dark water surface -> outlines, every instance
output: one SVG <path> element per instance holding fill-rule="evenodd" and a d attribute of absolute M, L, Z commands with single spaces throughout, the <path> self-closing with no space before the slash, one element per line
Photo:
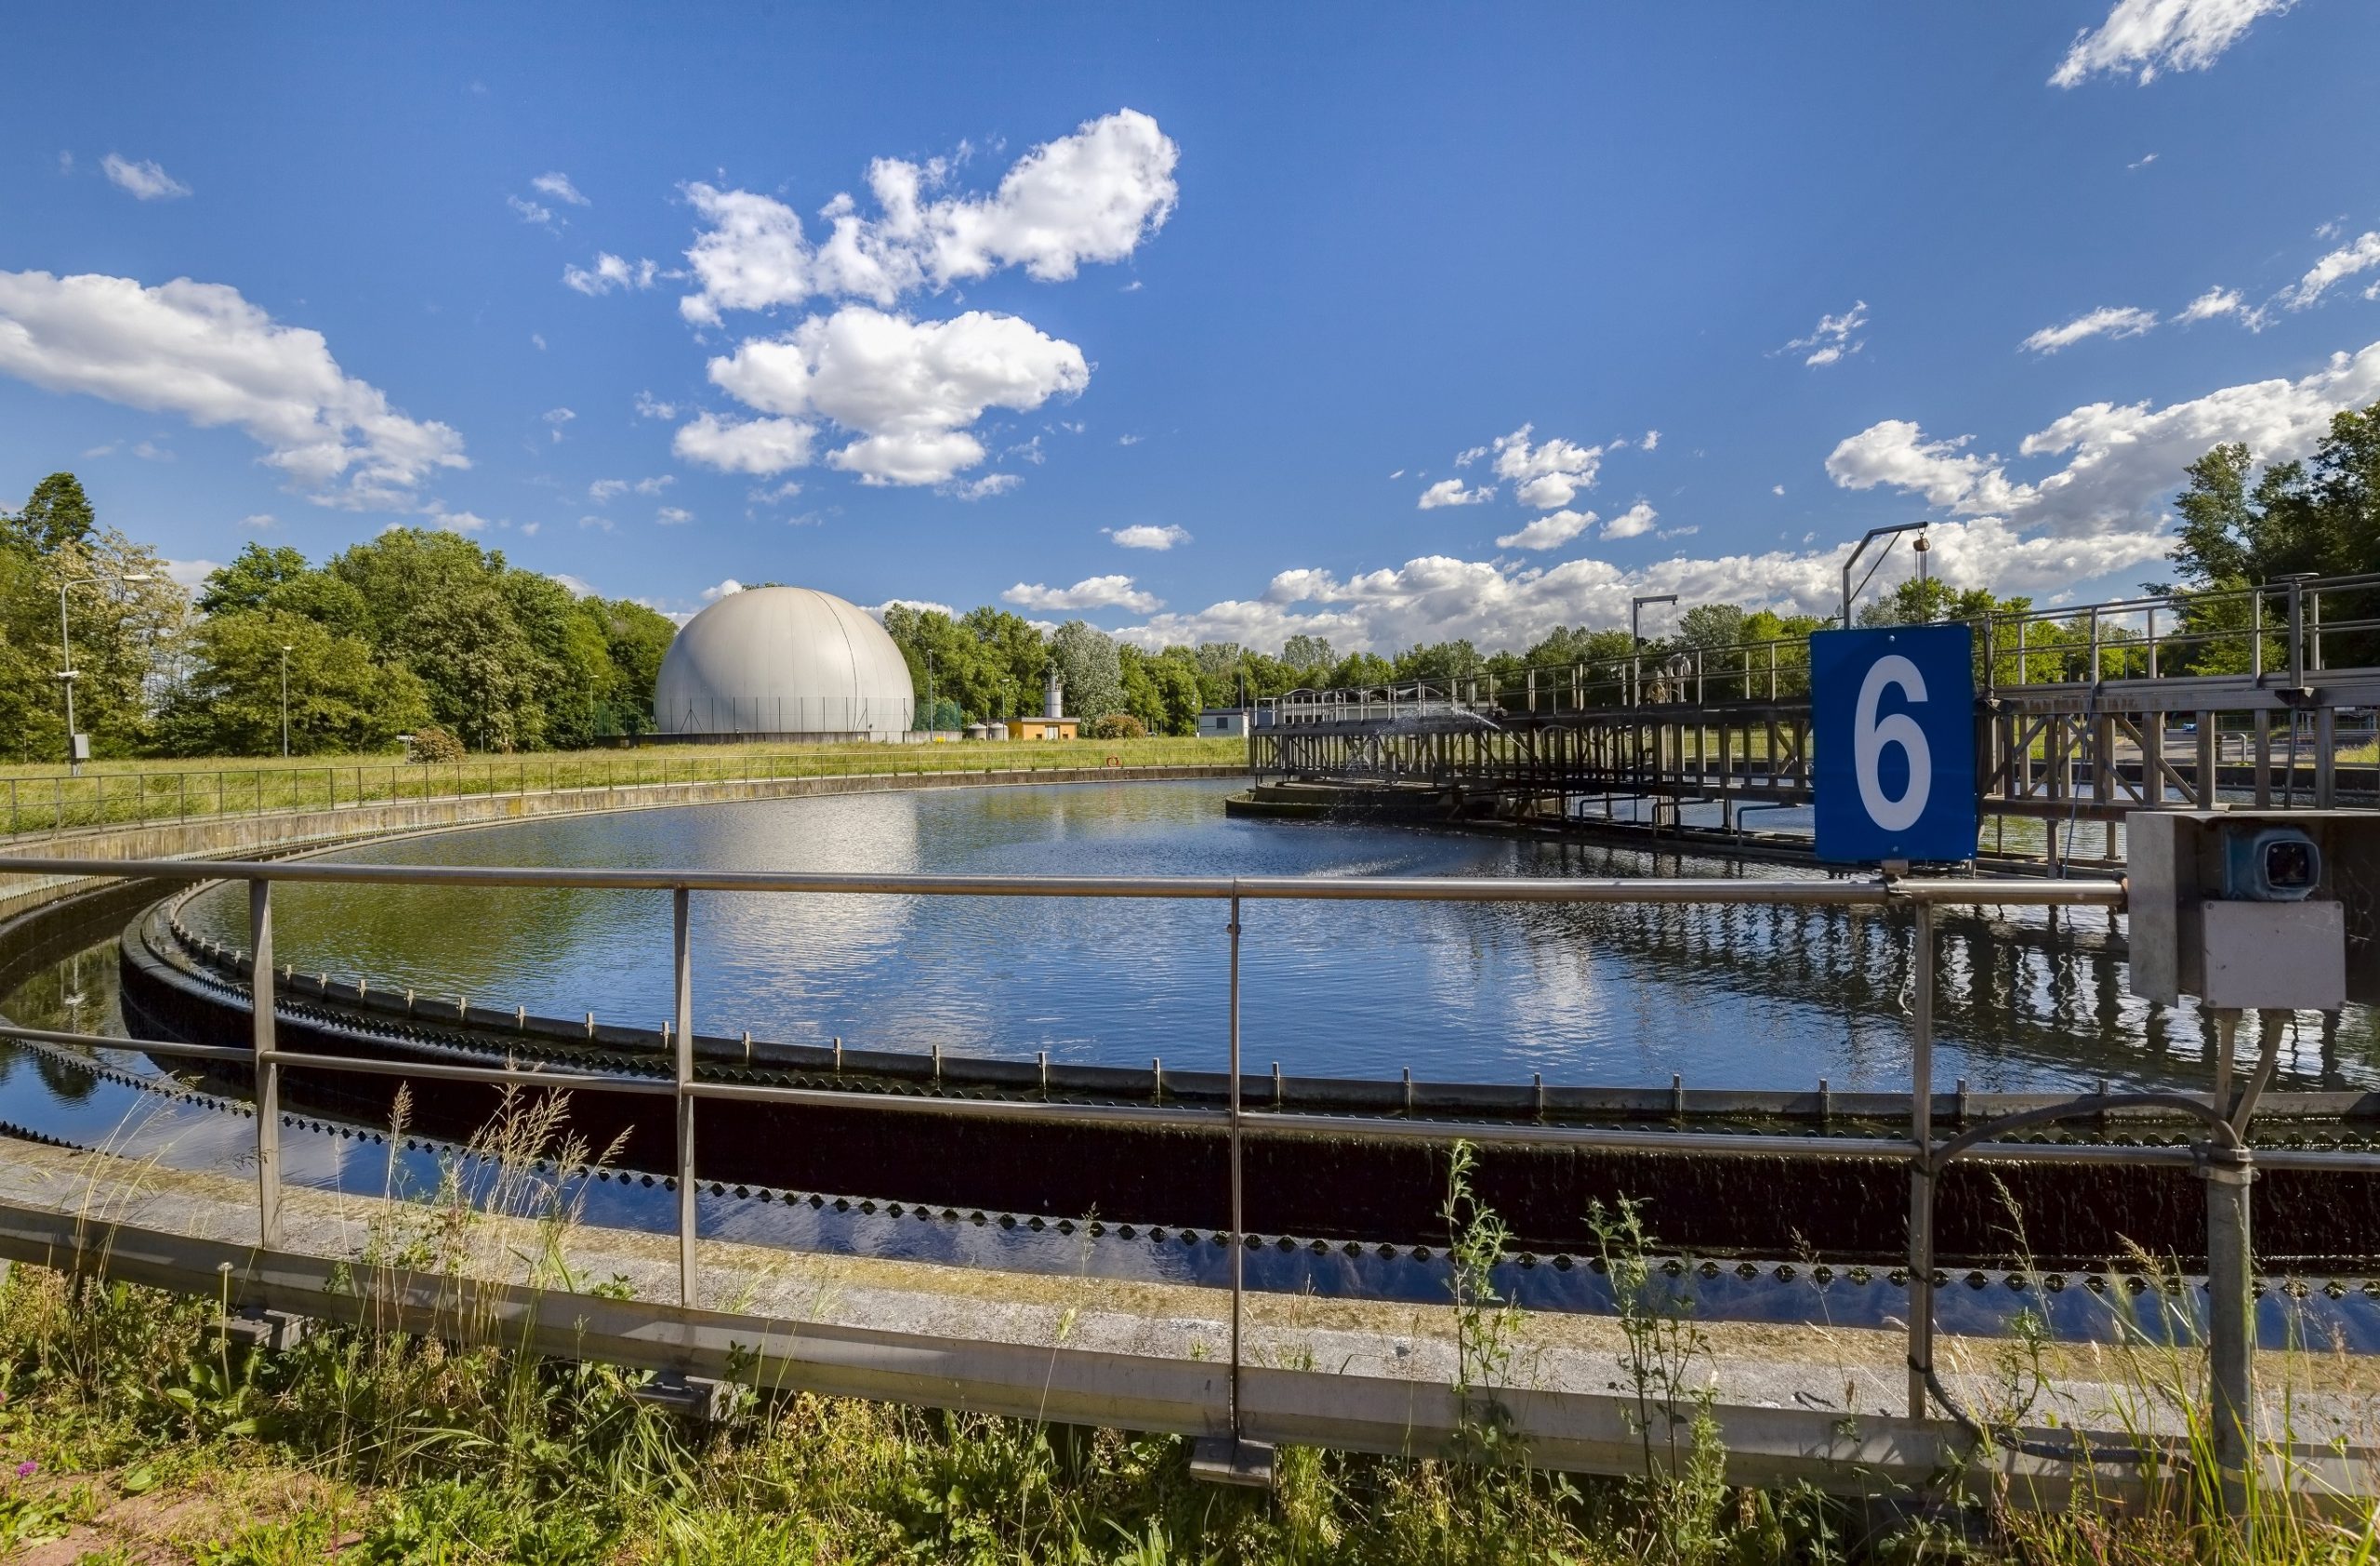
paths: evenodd
<path fill-rule="evenodd" d="M 1765 1088 L 1900 1088 L 1907 1068 L 1905 930 L 1878 914 L 1818 911 L 1465 905 L 1248 905 L 1243 1021 L 1252 1068 L 1278 1058 L 1293 1073 L 1523 1082 L 1666 1083 Z M 1221 904 L 699 895 L 694 900 L 696 1015 L 705 1030 L 950 1053 L 1217 1068 L 1223 1058 L 1224 911 Z M 930 791 L 694 807 L 427 835 L 337 855 L 374 862 L 1023 873 L 1415 875 L 1722 875 L 1746 872 L 1714 860 L 1422 830 L 1227 821 L 1220 811 L 1228 783 Z M 510 1008 L 657 1023 L 668 1012 L 669 910 L 662 895 L 289 887 L 275 893 L 281 950 L 297 964 Z M 1946 913 L 1938 1072 L 1986 1091 L 2122 1082 L 2200 1085 L 2205 1065 L 2190 1017 L 2161 1017 L 2123 997 L 2122 962 L 2104 951 L 2105 916 L 2065 921 Z M 1221 1283 L 1228 1274 L 1212 1236 L 1064 1234 L 984 1220 L 702 1196 L 704 1233 L 806 1249 L 1052 1272 Z M 253 1155 L 254 1120 L 218 1102 L 178 1102 L 149 1056 L 0 1046 L 0 1119 L 9 1128 L 188 1167 L 239 1173 Z M 1706 1318 L 1882 1324 L 1900 1318 L 1906 1294 L 1883 1277 L 1815 1279 L 1808 1266 L 1739 1279 L 1731 1263 L 1714 1278 L 1688 1271 L 1675 1284 Z M 1252 1287 L 1423 1301 L 1447 1297 L 1444 1257 L 1271 1246 L 1250 1256 Z M 434 1188 L 454 1153 L 293 1126 L 284 1132 L 286 1179 L 364 1193 Z M 28 1025 L 121 1035 L 112 940 L 49 965 L 4 999 L 8 1015 Z M 2152 1320 L 2156 1303 L 2009 1288 L 1997 1279 L 1941 1295 L 1945 1330 L 1997 1331 L 2016 1309 L 2045 1310 L 2059 1336 L 2107 1336 L 2116 1310 Z M 2370 1016 L 2326 1033 L 2310 1019 L 2283 1047 L 2291 1085 L 2365 1085 L 2380 1078 Z M 2343 1300 L 2263 1301 L 2263 1337 L 2380 1348 L 2380 1312 L 2359 1288 Z M 1510 1294 L 1531 1308 L 1608 1309 L 1608 1281 L 1572 1257 L 1501 1267 Z M 583 1194 L 588 1221 L 666 1230 L 675 1198 L 634 1183 L 589 1182 Z M 199 898 L 192 926 L 244 945 L 245 900 L 233 890 Z"/>
<path fill-rule="evenodd" d="M 1803 1091 L 1823 1077 L 1838 1091 L 1904 1089 L 1908 1066 L 1906 923 L 1873 910 L 1267 903 L 1246 906 L 1243 1042 L 1251 1070 L 1276 1060 L 1291 1074 L 1514 1082 L 1659 1084 Z M 702 1031 L 869 1048 L 1143 1067 L 1222 1069 L 1225 1049 L 1225 906 L 1198 902 L 699 894 L 694 898 L 694 1010 Z M 1236 782 L 929 790 L 711 805 L 494 826 L 338 851 L 338 858 L 381 863 L 1031 874 L 1555 877 L 1809 874 L 1638 851 L 1408 829 L 1227 820 L 1221 803 Z M 669 1015 L 670 917 L 667 894 L 285 885 L 275 892 L 279 953 L 297 966 L 510 1009 L 657 1028 Z M 2123 994 L 2122 962 L 2101 950 L 2108 916 L 1947 910 L 1937 1081 L 1990 1092 L 2118 1084 L 2202 1086 L 2205 1066 L 2194 1015 L 2160 1015 Z M 2285 1086 L 2380 1084 L 2373 1018 L 2356 1013 L 2328 1032 L 2311 1015 L 2282 1046 Z M 238 947 L 246 945 L 245 896 L 227 888 L 198 899 L 190 924 Z"/>

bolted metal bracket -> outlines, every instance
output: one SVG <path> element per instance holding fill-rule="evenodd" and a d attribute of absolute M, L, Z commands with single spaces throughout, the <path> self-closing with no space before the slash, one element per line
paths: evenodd
<path fill-rule="evenodd" d="M 1275 1483 L 1275 1448 L 1271 1443 L 1250 1440 L 1225 1433 L 1197 1438 L 1189 1466 L 1191 1478 L 1203 1482 L 1270 1491 Z"/>
<path fill-rule="evenodd" d="M 311 1335 L 317 1324 L 311 1318 L 248 1306 L 218 1319 L 211 1330 L 219 1340 L 230 1347 L 278 1354 L 289 1351 Z"/>
<path fill-rule="evenodd" d="M 736 1383 L 719 1379 L 689 1376 L 674 1372 L 658 1372 L 649 1380 L 630 1388 L 629 1394 L 636 1401 L 676 1414 L 699 1427 L 714 1426 L 726 1420 L 734 1412 L 742 1390 Z"/>

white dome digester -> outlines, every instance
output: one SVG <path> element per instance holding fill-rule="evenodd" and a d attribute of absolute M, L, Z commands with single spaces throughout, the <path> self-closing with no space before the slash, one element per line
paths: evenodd
<path fill-rule="evenodd" d="M 734 592 L 700 612 L 679 631 L 665 657 L 655 688 L 655 724 L 661 735 L 757 738 L 871 739 L 897 737 L 914 724 L 916 698 L 907 665 L 889 634 L 864 610 L 835 595 L 800 587 L 762 587 Z"/>

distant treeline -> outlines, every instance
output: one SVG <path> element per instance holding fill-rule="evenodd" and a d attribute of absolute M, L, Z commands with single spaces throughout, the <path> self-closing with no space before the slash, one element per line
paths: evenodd
<path fill-rule="evenodd" d="M 503 556 L 450 532 L 394 528 L 314 566 L 297 550 L 252 544 L 207 578 L 193 603 L 154 551 L 99 525 L 75 476 L 61 472 L 41 481 L 20 514 L 0 519 L 0 748 L 11 761 L 56 761 L 66 750 L 60 685 L 60 584 L 65 583 L 78 723 L 101 756 L 269 755 L 280 750 L 284 659 L 290 750 L 298 755 L 393 750 L 397 736 L 439 726 L 478 750 L 572 748 L 648 723 L 654 683 L 675 627 L 665 617 L 635 604 L 576 596 L 550 577 L 509 566 Z"/>
<path fill-rule="evenodd" d="M 301 755 L 390 749 L 397 735 L 437 725 L 477 750 L 570 748 L 649 726 L 654 682 L 675 629 L 668 618 L 635 603 L 584 597 L 454 533 L 396 528 L 313 566 L 297 550 L 252 544 L 208 578 L 193 603 L 153 550 L 100 525 L 73 473 L 43 479 L 18 515 L 0 515 L 0 753 L 22 762 L 64 755 L 58 602 L 67 583 L 78 720 L 102 755 L 270 754 L 279 750 L 283 659 L 287 660 L 291 750 Z M 1193 734 L 1198 710 L 1296 690 L 1434 680 L 1521 689 L 1530 670 L 1606 669 L 1633 651 L 1626 630 L 1564 627 L 1523 648 L 1486 651 L 1466 639 L 1417 645 L 1392 656 L 1341 652 L 1317 636 L 1294 635 L 1276 653 L 1220 642 L 1145 652 L 1077 620 L 1046 632 L 1014 613 L 986 606 L 959 616 L 893 604 L 883 618 L 911 669 L 921 720 L 941 728 L 1039 711 L 1044 671 L 1054 663 L 1065 678 L 1067 713 L 1087 720 L 1124 715 L 1154 734 Z M 2172 605 L 2171 628 L 2202 639 L 2162 654 L 2162 673 L 2236 673 L 2254 657 L 2248 603 L 2224 594 L 2301 572 L 2333 577 L 2380 571 L 2380 405 L 2338 413 L 2312 456 L 2262 467 L 2245 445 L 2219 445 L 2187 468 L 2173 552 L 2178 581 L 2142 584 Z M 1640 649 L 1655 664 L 1683 651 L 1799 638 L 1831 621 L 1764 609 L 1704 604 L 1685 610 L 1674 632 Z M 1865 623 L 1915 623 L 2027 611 L 2030 599 L 1908 580 L 1861 611 Z M 2080 617 L 2030 624 L 2022 672 L 2027 679 L 2081 678 L 2091 631 Z M 2350 631 L 2325 638 L 2331 663 L 2380 664 L 2380 633 Z M 2124 646 L 2132 628 L 2101 625 L 2102 673 L 2137 673 Z M 2380 620 L 2380 593 L 2334 595 L 2325 620 Z M 1779 650 L 1780 688 L 1798 692 L 1805 662 L 1792 648 Z M 2268 615 L 2263 657 L 2273 668 L 2287 656 Z M 1995 649 L 2002 679 L 2018 671 L 2014 646 Z M 1741 664 L 1716 658 L 1708 670 L 1723 676 Z"/>

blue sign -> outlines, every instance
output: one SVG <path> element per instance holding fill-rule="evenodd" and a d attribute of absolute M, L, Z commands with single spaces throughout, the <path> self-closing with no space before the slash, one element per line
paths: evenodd
<path fill-rule="evenodd" d="M 1960 861 L 1975 856 L 1979 820 L 1975 784 L 1973 640 L 1969 626 L 1955 624 L 1822 631 L 1810 636 L 1817 854 L 1821 860 L 1848 864 L 1894 860 Z"/>

